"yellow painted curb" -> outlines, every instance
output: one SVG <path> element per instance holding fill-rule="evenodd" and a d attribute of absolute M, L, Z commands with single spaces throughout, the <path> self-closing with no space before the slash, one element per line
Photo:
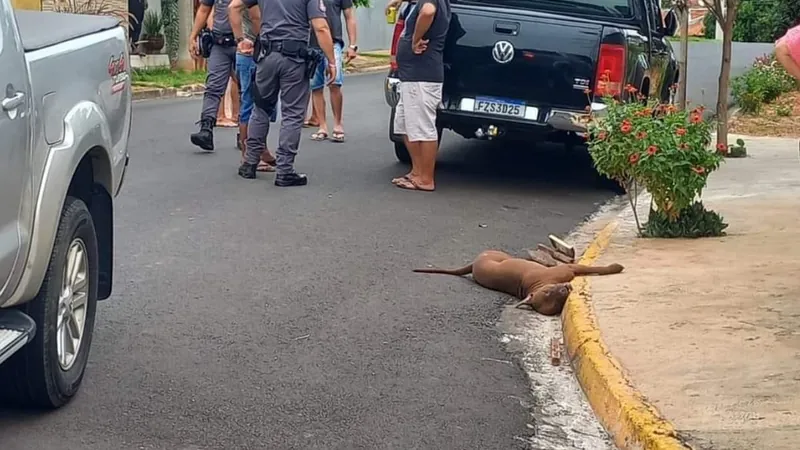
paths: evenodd
<path fill-rule="evenodd" d="M 620 364 L 610 353 L 602 338 L 591 301 L 589 281 L 585 276 L 574 279 L 573 289 L 562 314 L 562 329 L 566 349 L 579 382 L 596 416 L 612 437 L 616 445 L 623 450 L 643 449 L 648 450 L 684 450 L 692 448 L 680 440 L 673 425 L 662 416 L 626 378 Z M 599 233 L 581 258 L 580 264 L 592 265 L 608 245 L 617 227 L 617 222 L 612 222 Z"/>

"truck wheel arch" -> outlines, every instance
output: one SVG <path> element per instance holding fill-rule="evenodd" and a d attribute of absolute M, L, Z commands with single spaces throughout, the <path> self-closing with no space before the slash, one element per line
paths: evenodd
<path fill-rule="evenodd" d="M 68 194 L 81 199 L 89 206 L 98 234 L 100 272 L 98 299 L 107 298 L 110 294 L 112 278 L 113 244 L 113 175 L 109 150 L 112 146 L 110 133 L 104 116 L 98 106 L 90 102 L 82 102 L 74 106 L 65 117 L 65 134 L 60 142 L 49 149 L 42 180 L 36 196 L 32 231 L 26 259 L 26 268 L 13 294 L 3 303 L 5 307 L 17 305 L 35 297 L 41 286 L 53 249 L 55 234 L 61 211 Z"/>
<path fill-rule="evenodd" d="M 101 147 L 97 146 L 92 148 L 83 156 L 74 173 L 67 191 L 67 195 L 81 199 L 88 207 L 94 223 L 97 235 L 99 260 L 98 295 L 99 300 L 107 299 L 110 295 L 113 278 L 113 218 L 112 181 L 111 164 L 106 150 Z"/>

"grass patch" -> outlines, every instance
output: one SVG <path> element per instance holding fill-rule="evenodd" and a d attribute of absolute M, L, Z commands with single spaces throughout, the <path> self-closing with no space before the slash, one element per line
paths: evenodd
<path fill-rule="evenodd" d="M 189 85 L 198 84 L 204 84 L 206 77 L 206 71 L 195 71 L 171 70 L 168 68 L 151 68 L 147 69 L 132 69 L 132 81 L 134 85 L 142 86 L 166 88 L 177 88 Z"/>

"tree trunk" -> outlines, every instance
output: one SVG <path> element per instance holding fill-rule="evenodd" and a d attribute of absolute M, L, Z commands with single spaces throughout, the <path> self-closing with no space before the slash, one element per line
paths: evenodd
<path fill-rule="evenodd" d="M 689 10 L 685 5 L 681 5 L 680 9 L 678 9 L 680 16 L 681 23 L 680 27 L 681 31 L 681 56 L 678 62 L 679 68 L 678 95 L 678 107 L 682 110 L 686 110 L 687 98 L 687 84 L 688 64 L 689 22 Z"/>
<path fill-rule="evenodd" d="M 733 26 L 736 14 L 737 0 L 728 0 L 727 2 L 723 24 L 722 60 L 719 81 L 717 106 L 716 110 L 717 118 L 717 145 L 728 148 L 728 97 L 730 77 L 732 48 L 732 36 Z"/>

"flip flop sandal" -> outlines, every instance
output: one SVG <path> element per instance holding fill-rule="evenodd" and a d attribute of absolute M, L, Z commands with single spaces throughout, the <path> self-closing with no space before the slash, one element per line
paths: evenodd
<path fill-rule="evenodd" d="M 303 126 L 303 128 L 306 128 L 319 127 L 319 124 L 308 121 L 304 121 Z"/>
<path fill-rule="evenodd" d="M 312 134 L 311 133 L 310 139 L 316 141 L 323 141 L 328 139 L 328 134 L 325 132 L 316 132 Z"/>
<path fill-rule="evenodd" d="M 402 175 L 404 176 L 393 178 L 391 181 L 392 184 L 396 185 L 401 182 L 405 180 L 408 181 L 410 181 L 410 179 L 408 175 Z"/>
<path fill-rule="evenodd" d="M 418 191 L 425 192 L 433 192 L 435 189 L 426 189 L 422 188 L 411 179 L 405 179 L 398 182 L 395 186 L 401 189 Z"/>
<path fill-rule="evenodd" d="M 275 166 L 261 161 L 258 165 L 256 170 L 258 171 L 256 172 L 275 172 L 276 169 Z"/>
<path fill-rule="evenodd" d="M 333 131 L 331 135 L 331 141 L 337 143 L 344 143 L 345 141 L 345 133 L 342 131 Z"/>

